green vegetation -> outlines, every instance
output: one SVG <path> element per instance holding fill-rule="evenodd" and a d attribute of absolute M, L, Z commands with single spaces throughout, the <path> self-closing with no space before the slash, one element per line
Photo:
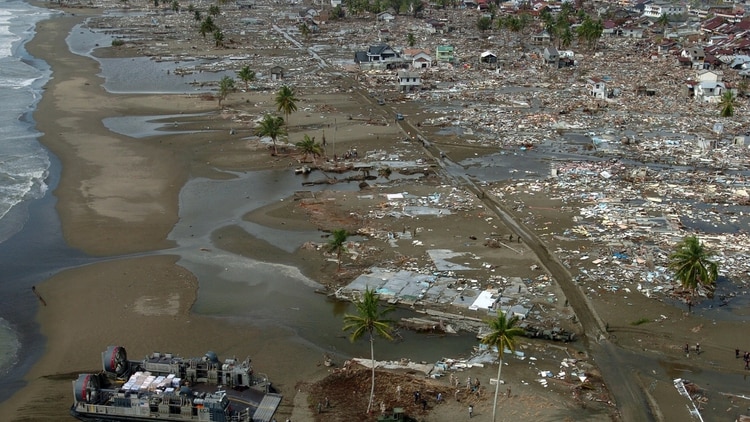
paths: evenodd
<path fill-rule="evenodd" d="M 681 284 L 683 288 L 690 290 L 692 295 L 700 287 L 706 287 L 711 293 L 715 286 L 715 282 L 718 276 L 718 265 L 714 262 L 710 260 L 714 252 L 706 248 L 700 242 L 696 236 L 687 236 L 675 246 L 675 250 L 669 257 L 668 268 L 674 272 L 674 276 Z"/>
<path fill-rule="evenodd" d="M 632 322 L 631 321 L 631 325 L 636 326 L 644 324 L 650 322 L 652 322 L 651 319 L 644 317 Z"/>
<path fill-rule="evenodd" d="M 363 336 L 367 335 L 370 343 L 371 359 L 372 362 L 371 387 L 367 411 L 368 416 L 372 408 L 375 387 L 374 338 L 377 335 L 388 340 L 392 340 L 391 327 L 392 321 L 386 319 L 387 314 L 395 309 L 391 307 L 380 309 L 379 304 L 379 296 L 372 290 L 368 286 L 360 300 L 354 302 L 356 307 L 357 312 L 355 315 L 347 314 L 344 317 L 344 324 L 343 331 L 351 331 L 350 341 L 355 342 Z"/>
<path fill-rule="evenodd" d="M 308 156 L 312 156 L 313 162 L 316 163 L 316 157 L 322 156 L 323 152 L 322 144 L 316 142 L 314 137 L 310 138 L 310 135 L 305 134 L 302 141 L 296 143 L 296 146 L 301 153 L 302 153 L 302 157 L 301 161 L 304 162 L 307 160 Z"/>
<path fill-rule="evenodd" d="M 249 66 L 244 66 L 237 74 L 241 81 L 242 80 L 245 85 L 245 90 L 249 89 L 249 82 L 250 82 L 254 81 L 256 77 L 256 73 L 249 68 Z"/>
<path fill-rule="evenodd" d="M 720 117 L 730 117 L 734 116 L 735 110 L 735 103 L 736 97 L 732 91 L 725 91 L 723 94 L 719 103 L 720 113 Z"/>
<path fill-rule="evenodd" d="M 233 79 L 225 75 L 219 82 L 219 86 L 218 99 L 220 108 L 223 100 L 227 97 L 229 93 L 235 89 L 235 83 Z"/>
<path fill-rule="evenodd" d="M 496 420 L 498 392 L 501 378 L 501 373 L 504 349 L 507 349 L 514 353 L 516 347 L 517 337 L 521 336 L 525 333 L 522 329 L 516 326 L 519 320 L 517 316 L 512 316 L 509 320 L 503 312 L 498 312 L 497 318 L 488 322 L 491 332 L 481 339 L 481 343 L 490 346 L 495 346 L 498 350 L 498 371 L 493 406 L 493 414 L 492 421 Z"/>
<path fill-rule="evenodd" d="M 290 88 L 284 84 L 279 90 L 275 98 L 275 102 L 277 106 L 277 111 L 284 113 L 288 125 L 289 117 L 291 113 L 297 111 L 297 107 L 296 102 L 299 101 L 295 96 L 295 92 Z"/>
<path fill-rule="evenodd" d="M 277 155 L 277 150 L 276 141 L 278 137 L 286 134 L 284 127 L 284 121 L 282 117 L 266 114 L 263 119 L 259 124 L 255 131 L 255 134 L 260 137 L 268 136 L 272 139 L 273 147 L 273 155 Z"/>
<path fill-rule="evenodd" d="M 342 229 L 332 231 L 333 236 L 329 242 L 327 246 L 329 252 L 333 252 L 337 253 L 338 267 L 339 272 L 341 268 L 341 257 L 343 252 L 346 252 L 346 248 L 345 246 L 348 235 L 347 230 Z"/>

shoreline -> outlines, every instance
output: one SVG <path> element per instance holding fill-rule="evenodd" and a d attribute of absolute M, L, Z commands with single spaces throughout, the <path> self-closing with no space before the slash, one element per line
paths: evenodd
<path fill-rule="evenodd" d="M 39 141 L 61 161 L 62 168 L 59 185 L 54 192 L 64 237 L 71 247 L 82 249 L 95 258 L 164 249 L 172 245 L 166 238 L 177 219 L 177 195 L 190 174 L 213 174 L 211 170 L 187 166 L 190 162 L 173 151 L 161 149 L 130 138 L 126 144 L 102 125 L 101 118 L 145 109 L 138 103 L 143 97 L 153 100 L 148 107 L 152 110 L 173 110 L 175 96 L 116 95 L 108 94 L 102 89 L 96 61 L 69 53 L 64 38 L 75 24 L 101 10 L 75 9 L 75 16 L 68 13 L 39 23 L 36 36 L 26 45 L 31 55 L 47 60 L 54 72 L 34 113 L 38 129 L 45 134 Z M 293 379 L 282 377 L 278 362 L 266 362 L 261 356 L 279 355 L 275 348 L 285 344 L 288 333 L 269 334 L 245 325 L 225 321 L 218 325 L 214 318 L 190 314 L 198 289 L 195 277 L 176 264 L 176 257 L 166 255 L 109 260 L 63 271 L 36 286 L 48 305 L 38 308 L 36 319 L 45 343 L 43 352 L 25 376 L 26 385 L 11 397 L 0 404 L 0 411 L 15 420 L 59 420 L 64 409 L 57 406 L 72 400 L 68 378 L 75 372 L 96 371 L 99 353 L 110 344 L 119 344 L 126 338 L 131 353 L 144 354 L 168 346 L 183 356 L 202 356 L 207 344 L 222 356 L 251 354 L 258 370 L 279 375 L 274 377 L 282 391 L 289 389 Z M 245 336 L 278 339 L 262 346 L 269 352 L 262 354 L 257 345 L 249 350 L 234 340 Z M 184 108 L 214 111 L 215 104 L 182 99 Z M 308 360 L 302 359 L 290 366 L 298 373 L 312 375 L 317 370 L 304 367 Z M 126 202 L 111 197 L 118 189 L 132 198 Z M 143 161 L 159 160 L 161 164 L 140 168 L 132 167 Z M 138 205 L 146 198 L 157 201 L 158 207 Z M 304 344 L 293 348 L 301 355 L 309 355 Z M 127 143 L 138 144 L 139 155 L 133 155 Z M 196 334 L 186 336 L 185 327 L 190 327 Z M 98 185 L 115 191 L 95 191 Z M 150 184 L 159 184 L 159 190 L 154 191 Z M 194 335 L 199 335 L 202 341 L 196 344 Z M 129 168 L 131 176 L 121 172 Z M 163 291 L 172 292 L 165 299 Z"/>

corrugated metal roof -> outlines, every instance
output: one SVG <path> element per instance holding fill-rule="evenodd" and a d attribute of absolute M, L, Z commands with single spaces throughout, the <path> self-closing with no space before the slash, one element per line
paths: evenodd
<path fill-rule="evenodd" d="M 253 422 L 271 422 L 273 416 L 276 410 L 280 403 L 282 396 L 278 394 L 269 393 L 264 396 L 261 402 L 254 413 L 252 419 Z"/>

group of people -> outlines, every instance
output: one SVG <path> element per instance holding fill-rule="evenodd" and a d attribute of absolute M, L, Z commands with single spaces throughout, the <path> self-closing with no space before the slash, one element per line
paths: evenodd
<path fill-rule="evenodd" d="M 685 352 L 687 357 L 689 357 L 690 351 L 691 350 L 689 345 L 687 342 L 684 347 L 684 352 Z M 700 354 L 701 352 L 700 347 L 700 343 L 696 343 L 695 350 L 696 354 Z"/>

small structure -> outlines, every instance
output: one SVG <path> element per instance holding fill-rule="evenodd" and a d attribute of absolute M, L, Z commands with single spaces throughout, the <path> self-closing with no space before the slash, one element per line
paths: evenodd
<path fill-rule="evenodd" d="M 691 66 L 696 69 L 704 69 L 704 64 L 706 57 L 703 47 L 690 47 L 682 50 L 681 57 L 690 59 Z"/>
<path fill-rule="evenodd" d="M 282 80 L 284 76 L 284 69 L 280 66 L 275 66 L 270 69 L 270 76 L 272 81 Z"/>
<path fill-rule="evenodd" d="M 406 71 L 402 70 L 397 73 L 397 88 L 402 92 L 408 92 L 414 90 L 418 90 L 421 86 L 421 77 L 419 73 L 415 72 Z"/>
<path fill-rule="evenodd" d="M 606 83 L 601 78 L 595 77 L 587 79 L 586 88 L 589 95 L 598 99 L 606 99 L 607 95 Z"/>
<path fill-rule="evenodd" d="M 532 35 L 532 42 L 536 44 L 543 44 L 541 45 L 549 44 L 551 40 L 551 36 L 549 34 L 546 30 L 544 30 L 536 34 Z"/>
<path fill-rule="evenodd" d="M 377 14 L 376 17 L 377 21 L 381 22 L 390 23 L 396 18 L 390 13 L 386 11 Z"/>
<path fill-rule="evenodd" d="M 450 45 L 439 45 L 436 49 L 436 61 L 441 62 L 452 62 L 455 60 L 454 53 L 454 47 Z"/>
<path fill-rule="evenodd" d="M 719 71 L 707 70 L 699 70 L 697 74 L 696 80 L 687 81 L 688 90 L 689 94 L 699 101 L 710 102 L 718 102 L 727 88 L 723 81 L 722 82 L 723 73 Z"/>
<path fill-rule="evenodd" d="M 405 49 L 403 52 L 403 59 L 411 61 L 411 65 L 413 69 L 423 69 L 430 68 L 433 60 L 431 55 L 425 50 L 421 49 Z"/>
<path fill-rule="evenodd" d="M 546 65 L 557 68 L 560 57 L 560 55 L 556 48 L 552 46 L 544 48 L 543 55 Z"/>
<path fill-rule="evenodd" d="M 480 63 L 491 64 L 497 64 L 497 56 L 493 53 L 489 51 L 486 51 L 480 54 Z"/>

